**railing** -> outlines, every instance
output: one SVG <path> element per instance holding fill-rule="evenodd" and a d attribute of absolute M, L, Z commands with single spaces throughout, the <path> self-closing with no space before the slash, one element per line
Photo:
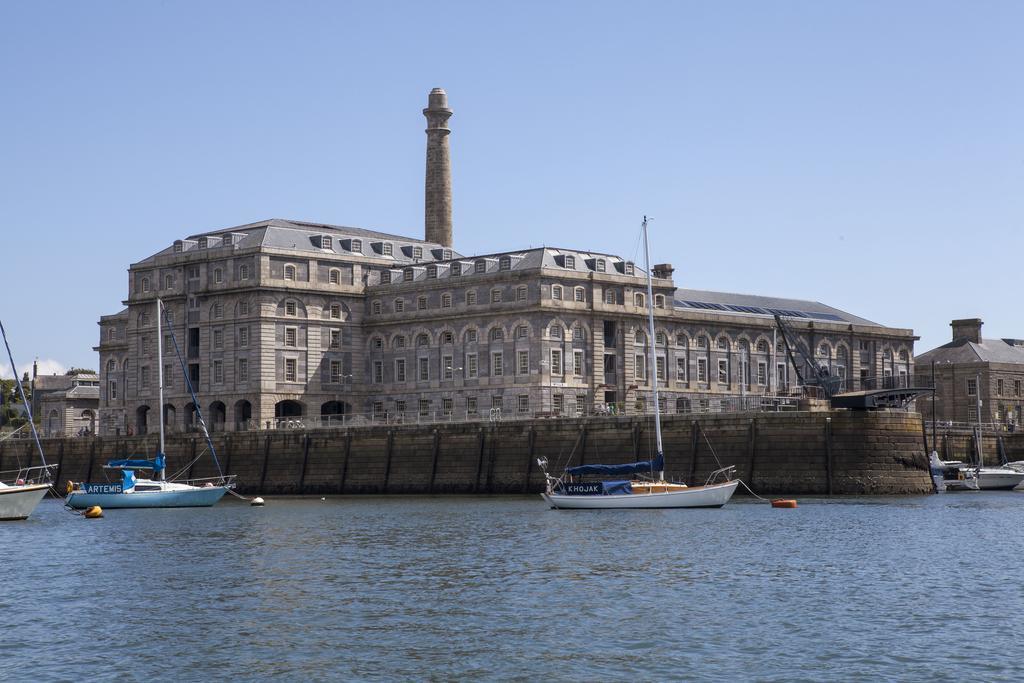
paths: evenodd
<path fill-rule="evenodd" d="M 999 432 L 1014 433 L 1020 428 L 1016 424 L 993 422 L 986 423 L 968 422 L 962 422 L 943 420 L 937 420 L 935 424 L 938 430 L 972 431 L 975 427 L 979 427 L 985 432 Z M 925 423 L 930 428 L 931 422 L 929 418 L 925 418 Z"/>
<path fill-rule="evenodd" d="M 10 485 L 22 485 L 45 484 L 52 482 L 52 470 L 56 468 L 56 464 L 28 467 L 0 472 L 0 482 Z"/>

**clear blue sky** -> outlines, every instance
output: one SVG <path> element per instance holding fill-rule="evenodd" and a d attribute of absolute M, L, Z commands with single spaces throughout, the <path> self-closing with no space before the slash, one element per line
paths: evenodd
<path fill-rule="evenodd" d="M 97 319 L 119 310 L 127 289 L 126 267 L 188 234 L 274 217 L 314 220 L 421 236 L 425 102 L 430 87 L 445 87 L 451 103 L 456 248 L 466 255 L 549 243 L 632 255 L 641 214 L 652 215 L 654 258 L 674 263 L 679 286 L 813 299 L 919 334 L 918 353 L 948 340 L 951 318 L 981 316 L 987 337 L 1023 336 L 1024 92 L 1024 2 L 971 2 L 587 2 L 445 3 L 239 2 L 6 2 L 0 5 L 0 191 L 4 292 L 0 310 L 21 366 L 37 356 L 60 365 L 96 366 Z"/>

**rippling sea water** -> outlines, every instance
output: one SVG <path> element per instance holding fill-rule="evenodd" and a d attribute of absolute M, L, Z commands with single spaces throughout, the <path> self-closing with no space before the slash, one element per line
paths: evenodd
<path fill-rule="evenodd" d="M 271 498 L 263 509 L 228 500 L 211 509 L 107 511 L 103 520 L 88 520 L 66 513 L 56 501 L 45 501 L 29 521 L 0 524 L 3 636 L 0 640 L 0 680 L 207 680 L 213 678 L 507 680 L 1020 680 L 1023 595 L 1020 558 L 1024 525 L 1024 492 L 986 492 L 914 497 L 801 499 L 798 510 L 773 509 L 764 503 L 738 498 L 721 510 L 615 511 L 551 511 L 536 497 L 393 497 Z"/>

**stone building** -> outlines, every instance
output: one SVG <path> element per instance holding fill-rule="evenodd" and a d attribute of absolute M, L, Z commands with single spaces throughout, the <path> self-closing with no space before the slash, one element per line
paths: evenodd
<path fill-rule="evenodd" d="M 993 423 L 1006 428 L 1016 428 L 1021 422 L 1021 412 L 1024 408 L 1024 340 L 1006 338 L 1002 339 L 984 339 L 981 334 L 982 319 L 952 320 L 952 341 L 915 357 L 915 363 L 921 373 L 935 372 L 935 418 L 944 422 L 965 423 Z M 918 410 L 929 420 L 933 417 L 932 402 L 925 398 L 917 401 Z"/>
<path fill-rule="evenodd" d="M 666 411 L 714 410 L 733 398 L 784 395 L 797 389 L 796 369 L 786 358 L 772 315 L 785 315 L 815 356 L 814 362 L 847 379 L 911 373 L 914 336 L 910 330 L 889 328 L 818 303 L 676 288 L 671 264 L 652 267 L 658 366 L 647 368 L 646 273 L 619 256 L 549 246 L 466 257 L 452 249 L 452 213 L 447 96 L 435 88 L 428 102 L 425 240 L 357 228 L 275 219 L 190 236 L 129 267 L 127 309 L 100 319 L 101 430 L 107 433 L 148 431 L 156 423 L 158 366 L 165 374 L 164 420 L 170 429 L 187 429 L 195 424 L 194 408 L 184 377 L 189 376 L 208 424 L 227 429 L 264 427 L 277 421 L 310 423 L 346 416 L 404 420 L 553 415 L 610 410 L 630 412 L 650 410 L 651 378 L 657 375 Z M 171 322 L 161 360 L 156 357 L 156 297 L 164 302 Z"/>
<path fill-rule="evenodd" d="M 39 375 L 33 380 L 32 399 L 33 413 L 41 423 L 40 434 L 47 437 L 72 436 L 96 433 L 100 391 L 98 376 L 92 372 L 77 372 L 70 375 Z"/>

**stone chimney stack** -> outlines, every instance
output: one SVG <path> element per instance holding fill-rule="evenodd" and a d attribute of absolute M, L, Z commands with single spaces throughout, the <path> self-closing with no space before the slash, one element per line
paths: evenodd
<path fill-rule="evenodd" d="M 672 264 L 665 263 L 653 265 L 651 269 L 652 277 L 662 279 L 671 279 L 674 272 Z"/>
<path fill-rule="evenodd" d="M 452 207 L 451 172 L 448 137 L 450 133 L 447 122 L 452 113 L 447 104 L 447 95 L 442 88 L 434 88 L 428 95 L 428 107 L 422 111 L 427 120 L 427 144 L 425 190 L 425 240 L 448 247 L 452 247 Z"/>
<path fill-rule="evenodd" d="M 971 342 L 978 344 L 982 343 L 981 330 L 983 323 L 980 318 L 974 318 L 972 319 L 958 319 L 951 322 L 953 340 L 966 339 Z"/>

